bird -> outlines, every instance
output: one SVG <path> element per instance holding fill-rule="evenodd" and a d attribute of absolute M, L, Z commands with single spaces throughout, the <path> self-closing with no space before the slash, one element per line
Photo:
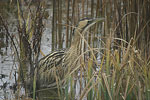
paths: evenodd
<path fill-rule="evenodd" d="M 84 18 L 80 20 L 76 26 L 75 28 L 74 26 L 73 34 L 74 36 L 72 41 L 71 44 L 70 48 L 69 48 L 62 50 L 58 50 L 54 51 L 51 53 L 40 59 L 37 65 L 37 78 L 38 86 L 42 88 L 45 87 L 49 87 L 52 83 L 56 82 L 56 77 L 61 80 L 62 79 L 65 77 L 66 73 L 68 73 L 70 69 L 77 67 L 75 66 L 79 66 L 80 62 L 78 59 L 82 52 L 82 50 L 81 50 L 83 45 L 82 44 L 82 39 L 85 34 L 90 27 L 94 25 L 94 24 L 98 22 L 101 22 L 105 19 L 103 18 Z"/>

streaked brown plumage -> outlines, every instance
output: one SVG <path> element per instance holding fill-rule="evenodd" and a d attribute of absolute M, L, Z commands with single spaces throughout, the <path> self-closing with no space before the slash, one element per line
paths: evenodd
<path fill-rule="evenodd" d="M 84 36 L 85 32 L 93 25 L 97 22 L 100 21 L 104 20 L 103 18 L 91 19 L 87 19 L 87 18 L 79 21 L 79 23 L 76 28 L 75 26 L 74 33 L 74 38 L 69 49 L 65 50 L 56 51 L 49 54 L 41 59 L 40 60 L 38 64 L 37 71 L 37 81 L 41 88 L 42 87 L 46 87 L 50 84 L 56 81 L 56 74 L 59 79 L 63 79 L 65 75 L 68 71 L 69 68 L 73 68 L 80 65 L 79 60 L 76 59 L 81 55 L 82 51 L 82 36 Z"/>

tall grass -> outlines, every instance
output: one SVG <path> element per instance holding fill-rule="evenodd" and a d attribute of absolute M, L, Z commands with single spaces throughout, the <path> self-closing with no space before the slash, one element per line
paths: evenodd
<path fill-rule="evenodd" d="M 74 0 L 70 1 L 66 1 L 67 7 L 65 10 L 67 10 L 66 15 L 68 19 L 66 24 L 69 24 L 69 14 L 72 19 L 74 15 L 76 20 L 85 17 L 105 17 L 106 19 L 104 23 L 100 25 L 100 24 L 96 25 L 97 29 L 93 34 L 91 30 L 88 36 L 88 42 L 91 46 L 96 41 L 101 46 L 97 48 L 90 47 L 93 49 L 87 50 L 85 49 L 85 53 L 93 54 L 90 52 L 95 52 L 96 54 L 100 54 L 100 59 L 96 60 L 90 57 L 84 62 L 81 62 L 81 66 L 77 68 L 67 76 L 71 76 L 75 77 L 75 81 L 71 78 L 67 78 L 67 84 L 71 84 L 66 86 L 66 91 L 65 95 L 68 99 L 74 95 L 74 98 L 76 93 L 74 88 L 68 89 L 71 87 L 75 87 L 79 89 L 76 85 L 78 79 L 80 84 L 80 89 L 82 89 L 78 95 L 79 98 L 82 99 L 85 97 L 90 100 L 93 99 L 107 100 L 108 99 L 114 100 L 127 99 L 129 100 L 134 99 L 149 99 L 149 89 L 147 85 L 149 74 L 148 76 L 149 70 L 149 54 L 148 56 L 149 50 L 149 32 L 148 28 L 150 17 L 148 11 L 150 1 L 143 1 L 143 2 L 139 0 L 125 1 L 122 0 L 118 1 L 86 0 L 79 2 Z M 69 28 L 67 28 L 66 39 L 68 42 L 68 34 Z M 76 76 L 75 71 L 79 71 L 81 75 Z M 94 70 L 93 67 L 95 67 L 99 70 Z M 68 6 L 73 8 L 69 10 Z M 143 42 L 146 40 L 148 42 Z M 74 23 L 71 19 L 72 23 Z M 96 40 L 95 35 L 97 37 Z M 98 42 L 98 40 L 102 42 Z M 77 10 L 80 9 L 82 10 Z M 99 55 L 94 55 L 97 56 Z"/>
<path fill-rule="evenodd" d="M 73 28 L 81 18 L 88 17 L 94 18 L 97 17 L 105 17 L 105 23 L 99 23 L 90 29 L 88 33 L 85 37 L 85 44 L 83 55 L 77 59 L 81 60 L 81 65 L 74 68 L 71 72 L 66 74 L 65 81 L 65 85 L 63 89 L 59 85 L 59 79 L 57 83 L 58 83 L 57 98 L 47 95 L 49 99 L 64 99 L 68 100 L 77 98 L 81 100 L 85 98 L 89 100 L 150 100 L 150 55 L 149 57 L 150 50 L 150 8 L 150 0 L 140 1 L 142 0 L 131 0 L 127 1 L 123 0 L 117 0 L 113 1 L 109 0 L 64 0 L 53 0 L 51 4 L 53 5 L 52 25 L 51 30 L 52 28 L 52 51 L 56 49 L 66 48 L 70 47 L 73 36 Z M 24 79 L 27 78 L 27 74 L 33 77 L 34 67 L 34 63 L 38 62 L 38 57 L 40 53 L 40 44 L 43 31 L 43 26 L 42 24 L 44 16 L 45 10 L 44 2 L 48 1 L 37 2 L 36 9 L 30 8 L 32 3 L 30 2 L 26 10 L 30 11 L 25 19 L 25 11 L 21 9 L 24 7 L 24 3 L 18 0 L 17 6 L 18 8 L 18 24 L 19 48 L 15 48 L 18 53 L 19 64 L 19 74 L 18 84 L 23 79 L 24 87 L 27 88 Z M 7 27 L 4 28 L 8 31 Z M 76 93 L 78 89 L 79 93 Z M 64 27 L 66 28 L 64 32 Z M 9 32 L 6 33 L 9 35 Z M 10 35 L 11 41 L 12 39 Z M 18 86 L 18 90 L 20 89 Z"/>
<path fill-rule="evenodd" d="M 32 8 L 31 2 L 29 2 L 29 4 L 27 8 L 24 6 L 25 3 L 26 2 L 17 0 L 15 3 L 16 3 L 17 10 L 16 14 L 17 18 L 18 19 L 16 23 L 18 23 L 16 27 L 17 27 L 17 35 L 16 33 L 13 37 L 9 31 L 8 23 L 5 19 L 5 22 L 3 16 L 0 16 L 1 18 L 2 24 L 6 31 L 6 35 L 8 36 L 10 40 L 13 45 L 14 54 L 15 54 L 14 60 L 15 62 L 17 58 L 18 64 L 17 62 L 18 68 L 18 76 L 16 85 L 17 83 L 17 94 L 16 99 L 19 99 L 21 95 L 21 86 L 23 86 L 25 90 L 26 95 L 30 95 L 32 88 L 33 88 L 31 84 L 33 84 L 33 78 L 35 65 L 38 61 L 39 54 L 40 50 L 41 37 L 43 32 L 43 18 L 45 11 L 45 9 L 42 9 L 43 4 L 39 2 L 37 4 L 37 8 Z"/>
<path fill-rule="evenodd" d="M 149 70 L 146 68 L 149 68 L 149 63 L 144 63 L 146 64 L 142 63 L 145 62 L 141 57 L 140 51 L 136 50 L 134 46 L 133 45 L 134 40 L 133 39 L 129 42 L 122 40 L 121 39 L 121 43 L 127 43 L 127 47 L 121 46 L 119 46 L 119 47 L 121 51 L 115 50 L 113 50 L 113 46 L 112 42 L 116 39 L 115 38 L 109 37 L 106 41 L 106 47 L 102 48 L 95 48 L 96 52 L 100 52 L 100 54 L 102 50 L 105 54 L 101 54 L 101 60 L 100 58 L 101 63 L 97 65 L 93 64 L 96 62 L 99 63 L 99 61 L 92 58 L 88 58 L 86 63 L 83 65 L 87 65 L 88 66 L 84 66 L 84 72 L 83 70 L 81 71 L 80 67 L 82 67 L 82 65 L 77 68 L 76 68 L 68 75 L 66 76 L 71 77 L 72 75 L 76 75 L 75 72 L 79 70 L 80 70 L 80 74 L 82 74 L 82 79 L 81 77 L 77 75 L 75 80 L 72 80 L 72 78 L 67 78 L 67 84 L 70 84 L 70 86 L 67 85 L 66 90 L 67 94 L 66 97 L 69 98 L 74 98 L 70 95 L 68 94 L 77 94 L 77 98 L 81 100 L 86 97 L 89 100 L 134 100 L 141 99 L 148 100 L 149 98 Z M 70 89 L 67 88 L 72 87 L 70 83 L 76 83 L 73 85 L 77 87 L 74 89 L 83 89 L 78 94 L 74 91 L 68 90 Z M 77 82 L 74 82 L 80 80 L 81 82 L 80 87 L 82 87 L 83 88 L 78 88 Z M 96 66 L 98 70 L 94 70 L 93 67 L 94 67 Z M 90 52 L 94 52 L 92 51 L 87 51 L 84 53 Z M 122 54 L 120 57 L 120 53 Z"/>

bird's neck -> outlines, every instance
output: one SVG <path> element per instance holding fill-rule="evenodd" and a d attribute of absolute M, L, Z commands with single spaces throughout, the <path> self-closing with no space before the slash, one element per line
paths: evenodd
<path fill-rule="evenodd" d="M 82 33 L 81 29 L 78 29 L 78 28 L 74 30 L 74 37 L 72 41 L 71 46 L 78 45 L 80 40 L 81 40 L 81 34 L 82 36 L 81 31 Z"/>
<path fill-rule="evenodd" d="M 68 50 L 68 51 L 66 55 L 66 61 L 67 65 L 71 67 L 71 66 L 74 67 L 72 66 L 77 66 L 78 62 L 79 64 L 79 60 L 81 53 L 82 43 L 81 36 L 79 34 L 75 34 L 74 38 L 71 44 L 71 46 Z M 70 62 L 67 62 L 68 61 Z"/>

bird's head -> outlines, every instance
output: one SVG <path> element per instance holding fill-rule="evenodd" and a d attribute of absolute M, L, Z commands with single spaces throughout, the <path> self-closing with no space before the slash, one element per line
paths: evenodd
<path fill-rule="evenodd" d="M 74 31 L 82 33 L 86 32 L 88 29 L 96 23 L 99 22 L 104 21 L 104 18 L 85 18 L 81 20 L 80 20 L 77 26 Z"/>

